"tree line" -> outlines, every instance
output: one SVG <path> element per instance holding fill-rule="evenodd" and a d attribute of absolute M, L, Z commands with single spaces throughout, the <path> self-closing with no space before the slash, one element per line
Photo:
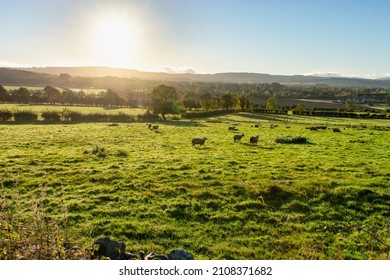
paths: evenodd
<path fill-rule="evenodd" d="M 278 98 L 282 98 L 283 92 L 287 87 L 283 85 L 275 83 L 270 85 L 264 85 L 267 89 L 272 89 L 272 95 L 268 95 L 267 102 L 263 104 L 258 103 L 256 99 L 259 95 L 254 94 L 251 90 L 245 89 L 245 85 L 241 85 L 242 91 L 238 92 L 228 91 L 215 92 L 210 87 L 210 83 L 205 83 L 205 89 L 195 84 L 194 87 L 179 88 L 179 91 L 174 87 L 169 85 L 161 84 L 144 93 L 144 99 L 142 103 L 142 107 L 148 109 L 153 115 L 160 115 L 164 120 L 167 114 L 191 116 L 217 114 L 223 111 L 228 112 L 232 110 L 237 110 L 244 111 L 253 110 L 257 112 L 272 113 L 287 113 L 288 110 L 292 110 L 296 113 L 307 112 L 308 108 L 301 104 L 296 104 L 290 107 L 286 106 L 283 107 L 278 105 Z M 131 102 L 123 98 L 111 89 L 95 94 L 87 94 L 82 91 L 78 92 L 66 89 L 61 92 L 58 88 L 49 85 L 41 90 L 30 90 L 24 87 L 13 90 L 7 90 L 0 85 L 0 101 L 5 103 L 9 102 L 27 104 L 77 105 L 100 106 L 108 107 L 133 106 Z M 346 111 L 355 111 L 356 107 L 354 102 L 349 98 L 345 104 Z M 380 92 L 380 96 L 389 98 L 386 92 Z M 310 109 L 310 111 L 325 111 L 320 109 Z M 344 97 L 351 96 L 351 93 L 344 93 Z M 241 89 L 238 84 L 235 89 Z M 365 89 L 365 94 L 370 93 Z"/>
<path fill-rule="evenodd" d="M 126 106 L 130 104 L 125 100 L 112 90 L 103 91 L 96 94 L 87 94 L 82 91 L 75 91 L 68 89 L 62 91 L 55 87 L 49 85 L 40 90 L 30 90 L 25 87 L 20 87 L 19 89 L 11 90 L 7 90 L 2 86 L 0 86 L 0 102 L 5 103 L 34 104 L 66 105 L 77 105 L 100 106 Z"/>

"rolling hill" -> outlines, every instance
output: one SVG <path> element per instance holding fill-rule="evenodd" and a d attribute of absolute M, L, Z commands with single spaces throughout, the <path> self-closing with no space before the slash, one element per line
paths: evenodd
<path fill-rule="evenodd" d="M 97 67 L 48 67 L 38 68 L 34 67 L 32 68 L 0 68 L 0 84 L 7 85 L 42 85 L 51 84 L 54 82 L 61 83 L 61 85 L 66 86 L 67 81 L 63 79 L 59 79 L 59 75 L 66 73 L 73 77 L 99 78 L 108 77 L 112 78 L 148 80 L 160 81 L 185 82 L 211 82 L 234 83 L 271 83 L 311 85 L 332 86 L 372 87 L 386 88 L 390 88 L 390 79 L 370 79 L 337 77 L 325 77 L 297 75 L 273 75 L 267 74 L 239 72 L 208 74 L 178 74 L 147 72 L 121 68 Z"/>

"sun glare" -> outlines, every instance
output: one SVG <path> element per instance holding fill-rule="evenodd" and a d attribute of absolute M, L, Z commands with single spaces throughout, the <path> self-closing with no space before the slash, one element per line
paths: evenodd
<path fill-rule="evenodd" d="M 131 61 L 135 53 L 136 43 L 134 27 L 133 27 L 128 19 L 121 17 L 112 16 L 108 18 L 98 19 L 95 25 L 95 29 L 93 32 L 93 40 L 92 40 L 94 51 L 98 57 L 99 63 L 103 63 L 107 66 L 120 67 L 131 64 Z"/>

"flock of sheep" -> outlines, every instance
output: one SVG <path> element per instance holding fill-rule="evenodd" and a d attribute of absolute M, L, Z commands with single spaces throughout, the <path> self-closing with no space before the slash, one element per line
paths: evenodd
<path fill-rule="evenodd" d="M 199 145 L 204 145 L 204 144 L 207 139 L 208 138 L 204 137 L 202 138 L 193 138 L 192 141 L 192 146 Z M 251 136 L 250 139 L 250 145 L 254 145 L 258 143 L 259 137 L 259 135 L 255 135 L 257 136 Z M 244 134 L 235 134 L 233 138 L 235 143 L 241 140 L 244 136 Z M 235 126 L 231 126 L 227 129 L 230 130 L 236 131 L 238 130 Z"/>
<path fill-rule="evenodd" d="M 192 141 L 192 146 L 198 145 L 200 146 L 204 146 L 206 139 L 207 141 L 207 136 L 202 138 L 193 138 Z M 255 135 L 250 137 L 249 140 L 250 145 L 255 145 L 258 143 L 259 139 L 259 135 Z M 233 138 L 235 142 L 239 142 L 244 136 L 244 134 L 235 134 Z M 327 127 L 325 126 L 317 126 L 313 127 L 306 127 L 306 129 L 315 130 L 323 129 L 327 129 Z M 159 126 L 148 123 L 147 125 L 151 130 L 155 130 L 157 131 Z M 234 126 L 229 126 L 228 129 L 230 131 L 239 131 L 237 130 L 239 129 Z M 338 128 L 332 128 L 333 132 L 340 132 L 342 131 Z M 278 125 L 275 125 L 271 124 L 270 127 L 272 129 L 278 127 Z M 254 125 L 255 129 L 260 127 L 259 123 Z M 286 128 L 290 128 L 290 126 L 286 126 Z"/>

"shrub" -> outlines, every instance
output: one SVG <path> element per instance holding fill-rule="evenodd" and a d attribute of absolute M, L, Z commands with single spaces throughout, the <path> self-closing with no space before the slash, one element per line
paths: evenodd
<path fill-rule="evenodd" d="M 81 113 L 73 111 L 69 112 L 67 112 L 67 117 L 70 121 L 75 122 L 80 122 L 84 119 L 84 115 Z"/>
<path fill-rule="evenodd" d="M 14 118 L 15 122 L 33 122 L 37 121 L 38 117 L 38 115 L 37 114 L 32 112 L 33 111 L 18 111 L 14 113 Z"/>
<path fill-rule="evenodd" d="M 135 117 L 130 115 L 128 115 L 124 113 L 121 112 L 115 115 L 113 114 L 108 115 L 109 118 L 111 122 L 133 122 L 135 119 Z"/>
<path fill-rule="evenodd" d="M 53 111 L 46 111 L 41 114 L 41 118 L 42 117 L 44 121 L 51 122 L 60 122 L 61 120 L 61 116 L 59 112 Z"/>
<path fill-rule="evenodd" d="M 290 136 L 286 137 L 280 137 L 276 138 L 275 142 L 277 143 L 288 144 L 303 144 L 307 143 L 307 139 L 308 138 L 299 136 L 295 137 Z"/>
<path fill-rule="evenodd" d="M 100 158 L 105 158 L 107 155 L 107 153 L 104 147 L 100 147 L 97 145 L 92 149 L 91 153 L 96 156 Z"/>
<path fill-rule="evenodd" d="M 0 120 L 1 122 L 10 121 L 12 119 L 13 115 L 9 110 L 0 110 Z"/>
<path fill-rule="evenodd" d="M 109 116 L 105 114 L 97 113 L 91 113 L 83 116 L 87 122 L 109 122 Z"/>
<path fill-rule="evenodd" d="M 143 122 L 154 122 L 159 120 L 159 116 L 155 114 L 153 114 L 149 111 L 147 111 L 147 112 L 141 115 L 140 113 L 137 117 L 138 121 Z"/>
<path fill-rule="evenodd" d="M 238 112 L 235 110 L 212 110 L 210 111 L 199 111 L 189 112 L 185 112 L 181 114 L 183 118 L 187 119 L 198 118 L 204 118 L 222 115 L 234 113 Z"/>
<path fill-rule="evenodd" d="M 121 149 L 117 151 L 115 155 L 119 157 L 127 157 L 128 156 L 128 152 L 124 150 Z"/>

